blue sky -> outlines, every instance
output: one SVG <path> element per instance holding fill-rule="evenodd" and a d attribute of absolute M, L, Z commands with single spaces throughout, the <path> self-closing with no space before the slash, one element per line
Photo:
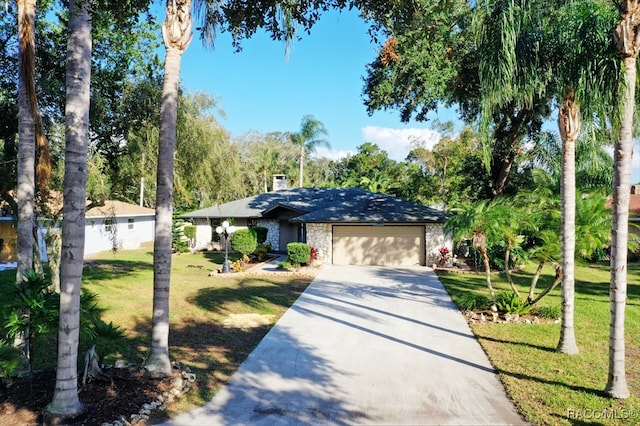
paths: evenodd
<path fill-rule="evenodd" d="M 377 48 L 370 40 L 365 22 L 358 17 L 356 11 L 328 12 L 316 24 L 309 35 L 305 34 L 290 47 L 289 58 L 285 57 L 284 43 L 271 40 L 266 34 L 260 33 L 243 42 L 243 51 L 235 53 L 228 34 L 219 34 L 213 49 L 205 49 L 196 34 L 182 61 L 181 76 L 182 86 L 192 92 L 203 90 L 215 97 L 227 116 L 220 119 L 221 125 L 236 137 L 254 129 L 261 132 L 282 131 L 298 131 L 302 116 L 309 114 L 323 122 L 329 133 L 330 151 L 320 149 L 317 154 L 336 159 L 356 151 L 358 146 L 365 142 L 377 143 L 393 160 L 402 161 L 410 150 L 410 140 L 422 140 L 428 148 L 437 141 L 437 135 L 431 128 L 430 122 L 401 123 L 398 111 L 380 111 L 369 117 L 362 100 L 363 78 L 366 73 L 366 65 L 375 59 Z M 443 110 L 429 116 L 444 121 L 457 119 L 453 110 Z M 640 157 L 634 154 L 632 182 L 640 182 Z M 555 122 L 549 122 L 549 128 L 555 130 Z M 159 21 L 165 19 L 162 11 Z"/>
<path fill-rule="evenodd" d="M 205 90 L 217 98 L 227 117 L 220 120 L 222 125 L 236 137 L 252 129 L 263 132 L 278 131 L 298 131 L 303 115 L 311 114 L 325 125 L 329 133 L 328 140 L 332 147 L 331 152 L 318 151 L 323 155 L 335 158 L 357 149 L 363 142 L 374 142 L 387 151 L 392 159 L 403 160 L 409 149 L 409 140 L 417 138 L 433 144 L 436 139 L 429 123 L 401 123 L 398 111 L 380 112 L 368 117 L 362 100 L 363 80 L 367 64 L 375 58 L 376 47 L 370 40 L 365 23 L 353 12 L 331 13 L 324 15 L 310 33 L 292 44 L 287 60 L 283 42 L 272 41 L 267 35 L 260 33 L 243 43 L 243 51 L 235 53 L 227 34 L 219 34 L 214 49 L 205 49 L 196 34 L 182 61 L 181 84 L 189 91 Z M 455 118 L 449 111 L 440 120 Z"/>

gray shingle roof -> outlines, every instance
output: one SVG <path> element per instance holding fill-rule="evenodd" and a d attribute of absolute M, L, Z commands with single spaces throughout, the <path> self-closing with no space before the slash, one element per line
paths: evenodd
<path fill-rule="evenodd" d="M 336 222 L 359 223 L 375 223 L 379 222 L 396 223 L 409 223 L 442 222 L 449 216 L 442 211 L 406 201 L 384 194 L 376 194 L 355 188 L 294 188 L 273 192 L 265 193 L 196 211 L 182 215 L 184 219 L 199 218 L 261 218 L 263 213 L 277 207 L 283 207 L 302 212 L 300 216 L 290 219 L 291 222 L 302 222 L 329 223 Z"/>

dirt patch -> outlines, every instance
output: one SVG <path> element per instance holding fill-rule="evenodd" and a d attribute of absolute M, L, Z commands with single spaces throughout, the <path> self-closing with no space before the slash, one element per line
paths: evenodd
<path fill-rule="evenodd" d="M 232 314 L 222 322 L 225 328 L 238 328 L 243 329 L 248 328 L 252 328 L 264 326 L 272 324 L 274 316 L 272 315 L 263 315 L 255 313 L 250 313 L 246 314 Z"/>

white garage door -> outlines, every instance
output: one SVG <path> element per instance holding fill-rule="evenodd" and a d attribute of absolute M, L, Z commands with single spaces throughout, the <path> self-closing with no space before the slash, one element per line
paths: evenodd
<path fill-rule="evenodd" d="M 350 265 L 425 265 L 425 230 L 423 226 L 359 226 L 335 225 L 333 229 L 333 264 Z"/>

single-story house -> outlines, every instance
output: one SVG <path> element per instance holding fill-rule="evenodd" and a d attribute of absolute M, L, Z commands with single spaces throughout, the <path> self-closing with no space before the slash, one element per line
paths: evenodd
<path fill-rule="evenodd" d="M 289 242 L 305 242 L 318 249 L 318 260 L 324 263 L 335 264 L 380 265 L 431 265 L 437 260 L 439 248 L 445 245 L 451 248 L 451 240 L 443 233 L 443 223 L 447 216 L 445 212 L 399 199 L 386 194 L 372 193 L 356 188 L 286 188 L 195 211 L 181 216 L 196 225 L 195 249 L 211 249 L 216 239 L 215 227 L 223 221 L 230 219 L 237 228 L 260 226 L 268 228 L 267 241 L 274 251 L 285 252 Z"/>
<path fill-rule="evenodd" d="M 139 248 L 146 243 L 153 243 L 155 236 L 155 210 L 124 202 L 113 200 L 106 200 L 103 205 L 90 208 L 85 213 L 85 256 L 113 249 L 134 249 Z M 1 216 L 0 221 L 0 261 L 15 261 L 17 257 L 17 228 L 16 219 L 11 216 Z M 46 262 L 47 258 L 44 236 L 47 232 L 47 221 L 38 221 L 38 242 L 40 246 L 41 259 Z"/>
<path fill-rule="evenodd" d="M 115 200 L 107 200 L 103 205 L 88 209 L 85 214 L 85 256 L 102 251 L 116 249 L 134 249 L 139 248 L 144 244 L 153 242 L 155 237 L 155 210 L 137 205 Z"/>

